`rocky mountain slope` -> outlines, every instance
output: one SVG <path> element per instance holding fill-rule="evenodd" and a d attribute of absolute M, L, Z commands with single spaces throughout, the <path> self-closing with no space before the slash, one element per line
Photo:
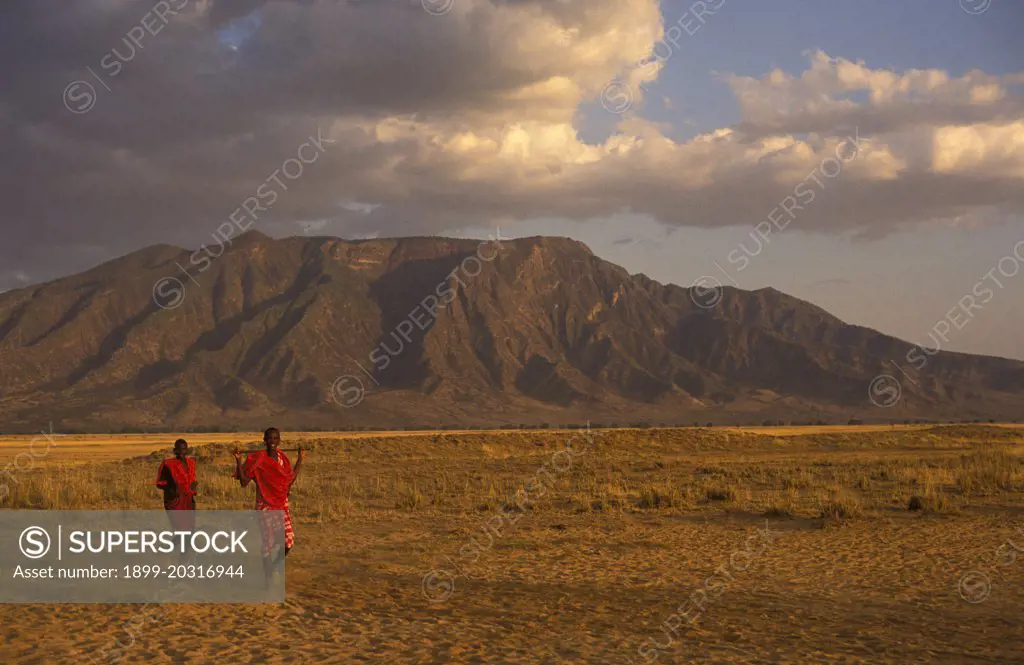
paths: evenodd
<path fill-rule="evenodd" d="M 78 275 L 0 295 L 0 431 L 35 430 L 51 421 L 67 428 L 106 431 L 123 428 L 262 427 L 272 422 L 291 429 L 595 422 L 717 423 L 807 419 L 1016 418 L 1024 405 L 1024 362 L 940 351 L 909 381 L 895 367 L 913 345 L 868 329 L 844 323 L 818 307 L 771 289 L 750 292 L 729 288 L 693 295 L 690 289 L 661 284 L 600 259 L 577 240 L 543 237 L 485 242 L 439 238 L 413 238 L 349 241 L 333 238 L 272 239 L 252 231 L 227 245 L 194 252 L 170 246 L 152 246 Z M 899 377 L 900 400 L 893 381 L 868 392 L 879 373 Z"/>

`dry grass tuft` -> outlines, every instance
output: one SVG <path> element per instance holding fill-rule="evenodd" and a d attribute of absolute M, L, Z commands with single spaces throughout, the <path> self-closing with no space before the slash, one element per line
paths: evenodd
<path fill-rule="evenodd" d="M 763 513 L 764 517 L 774 517 L 787 518 L 795 515 L 798 497 L 798 493 L 795 489 L 791 489 L 785 492 L 775 491 L 770 491 L 765 494 L 766 507 Z"/>
<path fill-rule="evenodd" d="M 723 501 L 734 502 L 737 498 L 737 491 L 731 487 L 715 487 L 706 489 L 705 496 L 708 501 Z"/>
<path fill-rule="evenodd" d="M 1014 491 L 1017 479 L 1021 476 L 1023 470 L 1021 458 L 1004 450 L 983 450 L 961 456 L 959 467 L 954 470 L 955 480 L 958 489 L 964 497 L 975 495 L 983 496 L 1004 491 Z"/>
<path fill-rule="evenodd" d="M 844 491 L 840 488 L 831 488 L 830 497 L 821 501 L 819 509 L 819 517 L 824 519 L 843 520 L 858 518 L 864 514 L 864 508 L 859 498 L 850 493 Z"/>
<path fill-rule="evenodd" d="M 649 486 L 642 488 L 639 498 L 636 503 L 637 507 L 641 509 L 654 509 L 669 508 L 675 504 L 671 491 L 661 487 Z"/>

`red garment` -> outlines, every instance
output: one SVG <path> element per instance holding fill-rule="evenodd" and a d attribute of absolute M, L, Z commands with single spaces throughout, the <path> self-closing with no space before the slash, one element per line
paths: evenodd
<path fill-rule="evenodd" d="M 281 513 L 272 509 L 257 499 L 256 509 L 260 512 L 262 539 L 262 555 L 267 556 L 283 544 L 277 539 L 278 529 L 282 527 L 282 520 Z M 283 514 L 284 547 L 289 550 L 294 546 L 295 536 L 289 509 L 286 502 Z"/>
<path fill-rule="evenodd" d="M 174 458 L 170 458 L 163 461 L 158 471 L 155 485 L 165 491 L 164 504 L 166 510 L 195 510 L 195 505 L 192 485 L 196 480 L 196 463 L 194 459 L 187 457 L 184 462 Z"/>
<path fill-rule="evenodd" d="M 282 452 L 278 451 L 276 460 L 269 455 L 264 449 L 248 456 L 241 466 L 242 477 L 256 481 L 257 488 L 257 509 L 261 509 L 260 502 L 269 510 L 287 510 L 288 495 L 295 476 L 287 456 Z M 239 478 L 237 470 L 234 478 Z"/>

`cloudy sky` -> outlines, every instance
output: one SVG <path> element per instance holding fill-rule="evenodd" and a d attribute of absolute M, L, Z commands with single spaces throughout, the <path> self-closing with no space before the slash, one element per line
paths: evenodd
<path fill-rule="evenodd" d="M 794 0 L 297 0 L 7 0 L 0 24 L 0 197 L 0 291 L 38 283 L 158 242 L 197 247 L 264 185 L 253 227 L 273 236 L 312 234 L 360 237 L 437 234 L 481 237 L 499 225 L 504 236 L 548 234 L 577 237 L 603 257 L 662 281 L 688 286 L 698 280 L 753 289 L 771 286 L 819 304 L 844 319 L 934 347 L 930 333 L 944 317 L 942 348 L 1024 358 L 1024 173 L 1024 6 L 1008 0 L 876 0 L 840 3 Z M 298 154 L 309 163 L 292 162 L 290 179 L 279 170 Z"/>

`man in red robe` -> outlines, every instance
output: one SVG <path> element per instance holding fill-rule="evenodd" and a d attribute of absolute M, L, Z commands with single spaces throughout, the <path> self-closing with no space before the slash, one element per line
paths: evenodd
<path fill-rule="evenodd" d="M 255 509 L 265 513 L 263 536 L 263 553 L 266 558 L 282 544 L 274 536 L 281 525 L 271 511 L 283 511 L 284 549 L 285 557 L 290 552 L 294 544 L 294 533 L 289 506 L 289 493 L 300 471 L 305 452 L 300 448 L 294 469 L 286 455 L 280 449 L 280 431 L 276 428 L 268 428 L 264 434 L 265 449 L 248 455 L 243 463 L 241 451 L 235 450 L 234 455 L 236 462 L 235 477 L 243 488 L 254 481 L 257 489 Z"/>
<path fill-rule="evenodd" d="M 196 463 L 194 458 L 188 457 L 188 443 L 182 438 L 174 443 L 174 457 L 166 459 L 160 465 L 155 483 L 157 487 L 163 490 L 165 509 L 174 529 L 178 531 L 194 531 L 196 522 L 196 508 L 195 497 L 197 485 L 196 476 Z"/>

